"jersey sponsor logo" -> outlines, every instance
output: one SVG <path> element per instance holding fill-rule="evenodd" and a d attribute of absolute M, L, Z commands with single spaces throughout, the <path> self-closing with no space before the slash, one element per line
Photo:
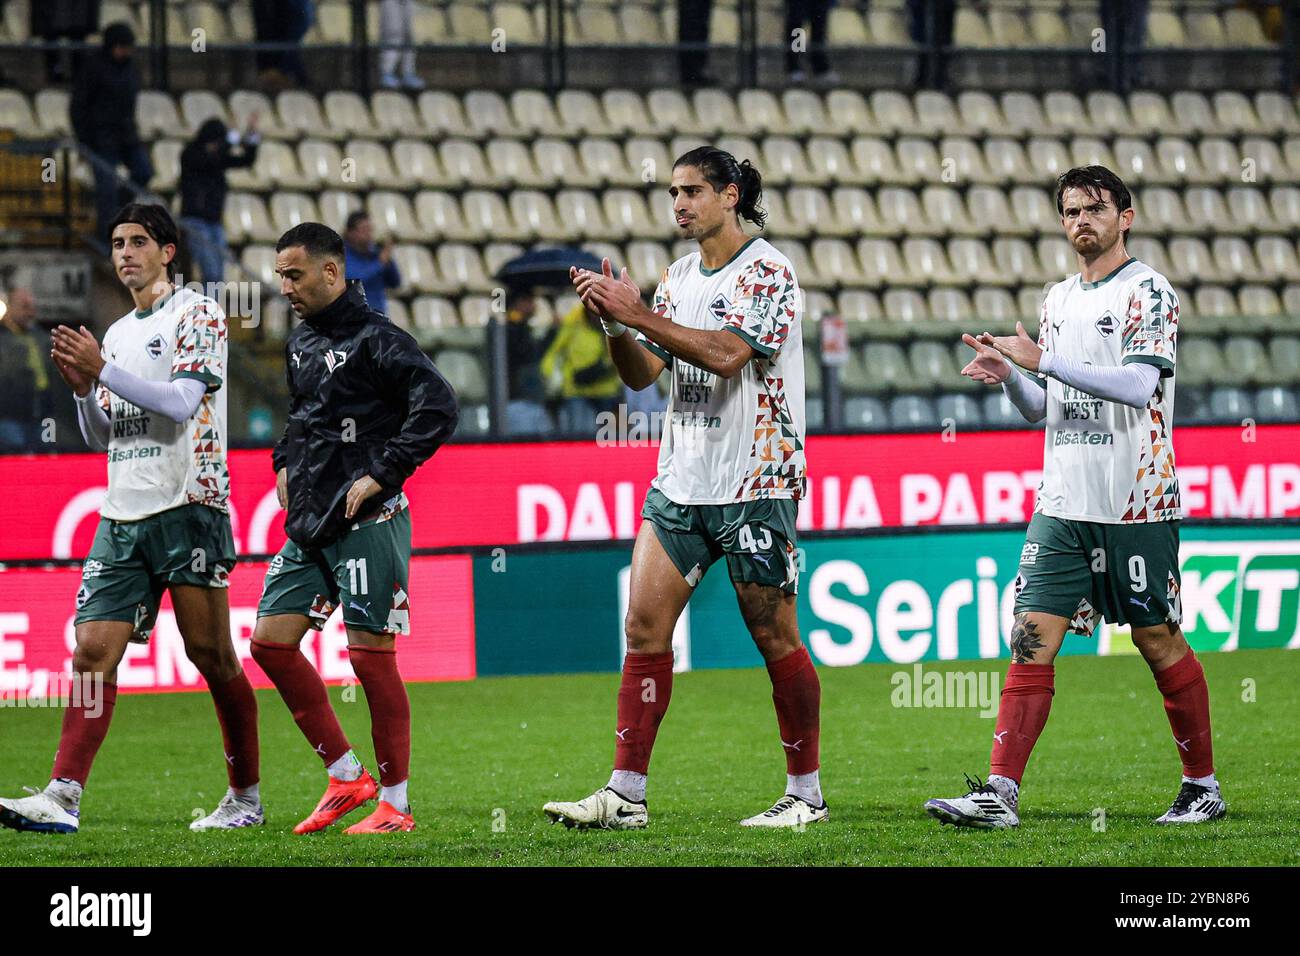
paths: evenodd
<path fill-rule="evenodd" d="M 1027 542 L 1023 545 L 1020 561 L 1020 565 L 1034 565 L 1041 547 L 1039 543 L 1031 542 Z"/>
<path fill-rule="evenodd" d="M 701 428 L 721 428 L 722 420 L 720 416 L 708 416 L 691 413 L 683 413 L 674 411 L 670 418 L 671 424 L 675 426 Z"/>
<path fill-rule="evenodd" d="M 716 383 L 715 373 L 700 369 L 685 363 L 677 363 L 677 395 L 678 401 L 691 404 L 709 402 Z"/>
<path fill-rule="evenodd" d="M 1053 442 L 1054 447 L 1069 445 L 1112 445 L 1114 441 L 1113 433 L 1085 430 L 1077 432 L 1057 432 L 1054 437 Z"/>
<path fill-rule="evenodd" d="M 328 371 L 330 375 L 338 368 L 345 364 L 348 356 L 348 352 L 341 350 L 332 350 L 325 351 L 324 356 Z"/>
<path fill-rule="evenodd" d="M 88 559 L 83 565 L 83 570 L 82 574 L 83 580 L 99 576 L 104 569 L 105 565 L 100 561 L 96 559 Z"/>
<path fill-rule="evenodd" d="M 710 304 L 709 310 L 720 322 L 724 319 L 730 310 L 731 304 L 723 294 L 719 293 Z"/>
<path fill-rule="evenodd" d="M 118 463 L 131 460 L 138 460 L 162 456 L 162 447 L 156 445 L 121 450 L 117 449 L 108 451 L 108 463 Z"/>
<path fill-rule="evenodd" d="M 145 344 L 145 349 L 150 358 L 157 359 L 162 355 L 166 345 L 164 338 L 160 334 L 156 334 Z"/>
<path fill-rule="evenodd" d="M 1103 337 L 1108 336 L 1115 332 L 1119 326 L 1118 320 L 1112 312 L 1108 310 L 1094 324 Z"/>

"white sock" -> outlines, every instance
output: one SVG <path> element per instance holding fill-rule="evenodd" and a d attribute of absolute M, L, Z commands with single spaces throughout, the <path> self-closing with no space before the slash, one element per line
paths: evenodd
<path fill-rule="evenodd" d="M 787 782 L 786 793 L 800 798 L 814 808 L 822 806 L 823 802 L 819 779 L 819 771 L 815 770 L 807 774 L 791 775 L 787 773 Z"/>
<path fill-rule="evenodd" d="M 1207 776 L 1194 778 L 1184 775 L 1181 781 L 1191 783 L 1212 789 L 1215 789 L 1218 785 L 1215 775 L 1213 773 Z"/>
<path fill-rule="evenodd" d="M 400 812 L 410 814 L 410 809 L 407 792 L 408 781 L 404 780 L 400 783 L 392 786 L 385 786 L 381 787 L 379 799 L 388 803 Z"/>
<path fill-rule="evenodd" d="M 248 787 L 239 789 L 231 787 L 229 791 L 235 798 L 243 802 L 255 805 L 260 805 L 260 797 L 259 782 Z"/>
<path fill-rule="evenodd" d="M 328 766 L 327 770 L 330 776 L 342 781 L 353 781 L 359 779 L 363 771 L 363 766 L 351 748 L 344 755 Z"/>
<path fill-rule="evenodd" d="M 636 772 L 621 770 L 613 770 L 607 786 L 628 800 L 634 802 L 644 802 L 646 798 L 647 775 Z"/>
<path fill-rule="evenodd" d="M 53 778 L 43 791 L 52 797 L 66 809 L 73 812 L 78 809 L 83 790 L 82 784 L 69 778 Z"/>
<path fill-rule="evenodd" d="M 996 774 L 990 774 L 986 782 L 991 785 L 1006 799 L 1015 807 L 1018 803 L 1019 784 L 1011 778 Z"/>

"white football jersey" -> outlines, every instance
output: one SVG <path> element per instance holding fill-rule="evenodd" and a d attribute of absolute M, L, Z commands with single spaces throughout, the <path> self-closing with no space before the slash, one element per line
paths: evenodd
<path fill-rule="evenodd" d="M 737 375 L 728 380 L 677 359 L 639 332 L 637 339 L 671 367 L 672 384 L 654 486 L 676 504 L 722 504 L 768 498 L 802 499 L 806 487 L 804 364 L 801 323 L 804 302 L 790 261 L 763 238 L 751 238 L 726 264 L 715 270 L 703 269 L 698 251 L 676 261 L 666 270 L 654 296 L 653 309 L 678 324 L 697 329 L 730 330 L 746 341 L 757 354 Z"/>
<path fill-rule="evenodd" d="M 1179 300 L 1166 278 L 1132 257 L 1125 264 L 1097 282 L 1083 282 L 1079 273 L 1051 287 L 1042 308 L 1038 343 L 1043 348 L 1073 360 L 1099 366 L 1117 366 L 1136 362 L 1154 365 L 1161 374 L 1154 394 L 1143 409 L 1102 400 L 1040 373 L 1037 380 L 1047 388 L 1047 423 L 1043 474 L 1035 510 L 1054 517 L 1104 523 L 1128 523 L 1172 520 L 1182 518 L 1172 435 Z"/>
<path fill-rule="evenodd" d="M 132 521 L 190 503 L 198 503 L 224 511 L 228 510 L 229 478 L 227 466 L 225 373 L 228 349 L 226 316 L 216 302 L 192 290 L 178 288 L 145 312 L 134 310 L 115 322 L 105 335 L 101 350 L 104 359 L 145 380 L 163 382 L 190 377 L 204 382 L 207 390 L 193 416 L 182 424 L 141 409 L 99 385 L 96 397 L 111 419 L 108 459 L 108 493 L 100 513 L 111 520 Z"/>

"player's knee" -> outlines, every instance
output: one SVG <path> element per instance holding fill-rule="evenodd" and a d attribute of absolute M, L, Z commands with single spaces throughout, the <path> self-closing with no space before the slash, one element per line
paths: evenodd
<path fill-rule="evenodd" d="M 1132 633 L 1133 643 L 1145 660 L 1152 664 L 1159 664 L 1181 658 L 1186 652 L 1187 646 L 1180 630 L 1175 630 L 1165 626 L 1153 628 L 1135 628 Z"/>
<path fill-rule="evenodd" d="M 78 644 L 74 652 L 72 660 L 72 668 L 74 673 L 95 673 L 105 671 L 108 660 L 108 649 L 101 644 Z"/>
<path fill-rule="evenodd" d="M 624 620 L 624 627 L 628 653 L 659 653 L 671 647 L 671 633 L 669 633 L 665 642 L 662 625 L 650 615 L 630 608 Z"/>

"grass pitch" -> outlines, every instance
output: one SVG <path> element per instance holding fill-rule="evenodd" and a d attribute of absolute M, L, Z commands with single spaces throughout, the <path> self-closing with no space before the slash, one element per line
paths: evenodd
<path fill-rule="evenodd" d="M 881 664 L 819 671 L 823 686 L 822 775 L 832 819 L 801 832 L 751 832 L 735 822 L 768 806 L 783 792 L 784 766 L 766 672 L 761 668 L 676 675 L 671 709 L 658 737 L 650 781 L 650 828 L 638 833 L 580 832 L 549 824 L 539 808 L 548 799 L 578 799 L 605 782 L 611 758 L 616 675 L 492 678 L 469 683 L 413 685 L 413 807 L 419 827 L 413 834 L 346 838 L 340 825 L 313 837 L 295 837 L 289 830 L 317 801 L 326 778 L 275 692 L 259 692 L 265 826 L 253 831 L 190 833 L 188 822 L 213 807 L 225 789 L 218 727 L 207 694 L 122 695 L 83 801 L 81 833 L 64 837 L 0 831 L 0 865 L 1124 865 L 1199 866 L 1300 864 L 1294 821 L 1300 817 L 1300 777 L 1295 734 L 1300 722 L 1300 652 L 1252 651 L 1201 655 L 1210 684 L 1217 767 L 1230 813 L 1224 822 L 1182 829 L 1153 825 L 1177 791 L 1180 769 L 1161 701 L 1143 661 L 1131 656 L 1060 658 L 1051 718 L 1027 771 L 1018 831 L 983 832 L 942 828 L 920 809 L 926 798 L 964 793 L 962 771 L 985 773 L 993 722 L 972 709 L 894 707 L 892 675 L 912 668 Z M 46 781 L 61 719 L 55 709 L 0 709 L 0 792 L 9 797 Z M 368 768 L 374 764 L 364 695 L 349 703 L 330 690 L 345 729 Z M 925 664 L 925 672 L 981 669 L 1003 674 L 1005 662 Z"/>

